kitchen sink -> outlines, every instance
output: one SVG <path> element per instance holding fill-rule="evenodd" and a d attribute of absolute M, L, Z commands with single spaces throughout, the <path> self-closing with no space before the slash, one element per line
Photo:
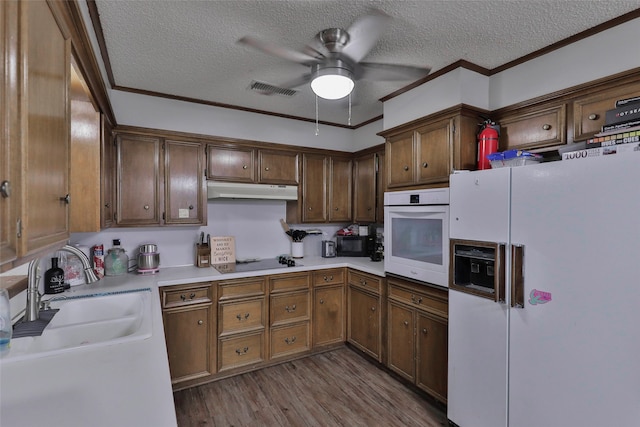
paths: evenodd
<path fill-rule="evenodd" d="M 36 358 L 79 349 L 107 345 L 114 345 L 149 338 L 152 332 L 152 294 L 149 288 L 133 291 L 95 294 L 79 297 L 64 298 L 51 301 L 50 308 L 59 310 L 45 328 L 40 336 L 16 338 L 12 339 L 9 354 L 2 356 L 2 361 L 21 360 Z"/>

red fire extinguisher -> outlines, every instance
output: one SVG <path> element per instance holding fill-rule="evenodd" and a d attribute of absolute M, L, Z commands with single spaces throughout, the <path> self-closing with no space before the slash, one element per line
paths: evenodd
<path fill-rule="evenodd" d="M 497 152 L 498 151 L 499 129 L 501 128 L 489 119 L 486 119 L 481 126 L 482 127 L 478 135 L 478 146 L 477 169 L 482 170 L 491 168 L 489 160 L 487 159 L 487 155 Z"/>

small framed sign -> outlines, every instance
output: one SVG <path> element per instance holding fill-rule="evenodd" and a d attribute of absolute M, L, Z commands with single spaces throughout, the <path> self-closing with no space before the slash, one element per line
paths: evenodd
<path fill-rule="evenodd" d="M 235 248 L 235 238 L 231 236 L 223 236 L 219 237 L 211 237 L 211 265 L 235 263 L 236 259 Z"/>

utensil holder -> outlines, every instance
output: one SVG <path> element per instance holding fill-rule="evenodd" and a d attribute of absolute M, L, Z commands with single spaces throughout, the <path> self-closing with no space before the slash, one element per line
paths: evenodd
<path fill-rule="evenodd" d="M 292 242 L 291 250 L 293 259 L 294 258 L 303 258 L 303 252 L 304 254 L 303 247 L 303 242 Z"/>
<path fill-rule="evenodd" d="M 204 268 L 205 267 L 210 267 L 210 260 L 211 250 L 208 245 L 200 244 L 196 244 L 196 248 L 195 255 L 196 258 L 195 263 L 196 267 Z"/>

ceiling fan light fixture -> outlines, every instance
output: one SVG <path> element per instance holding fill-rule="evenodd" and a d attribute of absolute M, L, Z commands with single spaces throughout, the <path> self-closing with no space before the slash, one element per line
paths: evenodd
<path fill-rule="evenodd" d="M 316 95 L 324 99 L 335 100 L 343 98 L 350 94 L 354 87 L 354 83 L 351 72 L 345 68 L 335 67 L 327 67 L 316 71 L 311 82 L 311 88 Z"/>

